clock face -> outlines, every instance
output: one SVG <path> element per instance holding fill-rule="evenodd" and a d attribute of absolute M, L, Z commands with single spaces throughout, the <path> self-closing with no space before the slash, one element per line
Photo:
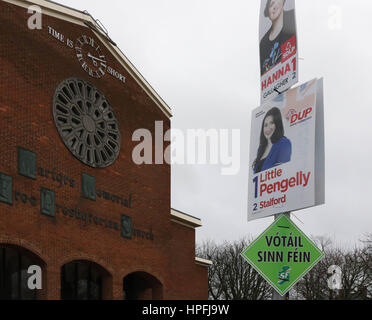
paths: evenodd
<path fill-rule="evenodd" d="M 94 39 L 88 36 L 84 35 L 76 40 L 75 48 L 77 57 L 82 67 L 91 77 L 98 78 L 102 77 L 105 73 L 107 66 L 106 58 L 102 52 L 100 47 L 98 43 L 96 43 Z"/>

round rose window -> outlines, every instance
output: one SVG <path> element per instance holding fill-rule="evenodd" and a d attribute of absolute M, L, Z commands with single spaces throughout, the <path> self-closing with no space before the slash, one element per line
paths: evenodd
<path fill-rule="evenodd" d="M 66 146 L 74 156 L 84 163 L 92 167 L 99 168 L 103 168 L 112 164 L 118 156 L 120 149 L 120 144 L 121 138 L 118 123 L 111 106 L 102 93 L 92 85 L 83 80 L 74 78 L 70 78 L 65 80 L 57 86 L 54 96 L 53 103 L 53 112 L 55 124 L 63 141 Z"/>

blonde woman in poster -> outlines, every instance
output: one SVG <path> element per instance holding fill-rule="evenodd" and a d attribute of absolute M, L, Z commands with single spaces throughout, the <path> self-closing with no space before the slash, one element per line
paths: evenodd
<path fill-rule="evenodd" d="M 264 9 L 262 21 L 270 20 L 271 26 L 269 30 L 265 33 L 260 42 L 261 76 L 282 61 L 282 46 L 289 40 L 296 35 L 295 10 L 285 10 L 286 0 L 261 0 L 266 2 Z M 289 7 L 294 6 L 294 1 L 292 0 Z"/>

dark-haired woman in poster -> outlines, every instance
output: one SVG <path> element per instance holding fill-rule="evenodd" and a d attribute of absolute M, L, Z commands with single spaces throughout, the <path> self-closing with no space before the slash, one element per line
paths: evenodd
<path fill-rule="evenodd" d="M 281 62 L 282 56 L 282 45 L 286 43 L 291 38 L 296 34 L 295 19 L 295 14 L 294 10 L 286 11 L 284 10 L 285 0 L 267 0 L 266 6 L 264 12 L 264 16 L 270 19 L 272 24 L 270 29 L 264 36 L 260 42 L 261 75 L 262 75 L 276 65 Z"/>
<path fill-rule="evenodd" d="M 268 111 L 263 120 L 260 135 L 260 143 L 257 154 L 256 160 L 254 161 L 253 168 L 254 174 L 267 170 L 271 168 L 290 161 L 292 152 L 292 146 L 290 140 L 284 136 L 284 130 L 281 113 L 278 108 L 274 107 Z"/>

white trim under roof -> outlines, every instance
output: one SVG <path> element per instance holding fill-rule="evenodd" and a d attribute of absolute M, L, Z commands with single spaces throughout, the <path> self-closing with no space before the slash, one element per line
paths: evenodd
<path fill-rule="evenodd" d="M 197 257 L 195 257 L 195 263 L 202 266 L 207 267 L 211 266 L 213 263 L 212 261 L 204 259 Z"/>
<path fill-rule="evenodd" d="M 172 112 L 170 108 L 160 96 L 155 91 L 136 68 L 132 64 L 119 48 L 113 44 L 106 34 L 100 31 L 100 27 L 90 14 L 79 11 L 54 2 L 52 2 L 45 0 L 0 0 L 15 5 L 26 8 L 30 7 L 32 5 L 36 5 L 40 7 L 44 14 L 89 28 L 89 24 L 95 28 L 90 28 L 95 34 L 105 45 L 110 52 L 121 64 L 124 68 L 160 109 L 168 118 L 172 117 Z"/>
<path fill-rule="evenodd" d="M 174 209 L 171 209 L 171 221 L 175 222 L 180 224 L 194 229 L 202 226 L 202 224 L 200 219 L 189 215 Z"/>

